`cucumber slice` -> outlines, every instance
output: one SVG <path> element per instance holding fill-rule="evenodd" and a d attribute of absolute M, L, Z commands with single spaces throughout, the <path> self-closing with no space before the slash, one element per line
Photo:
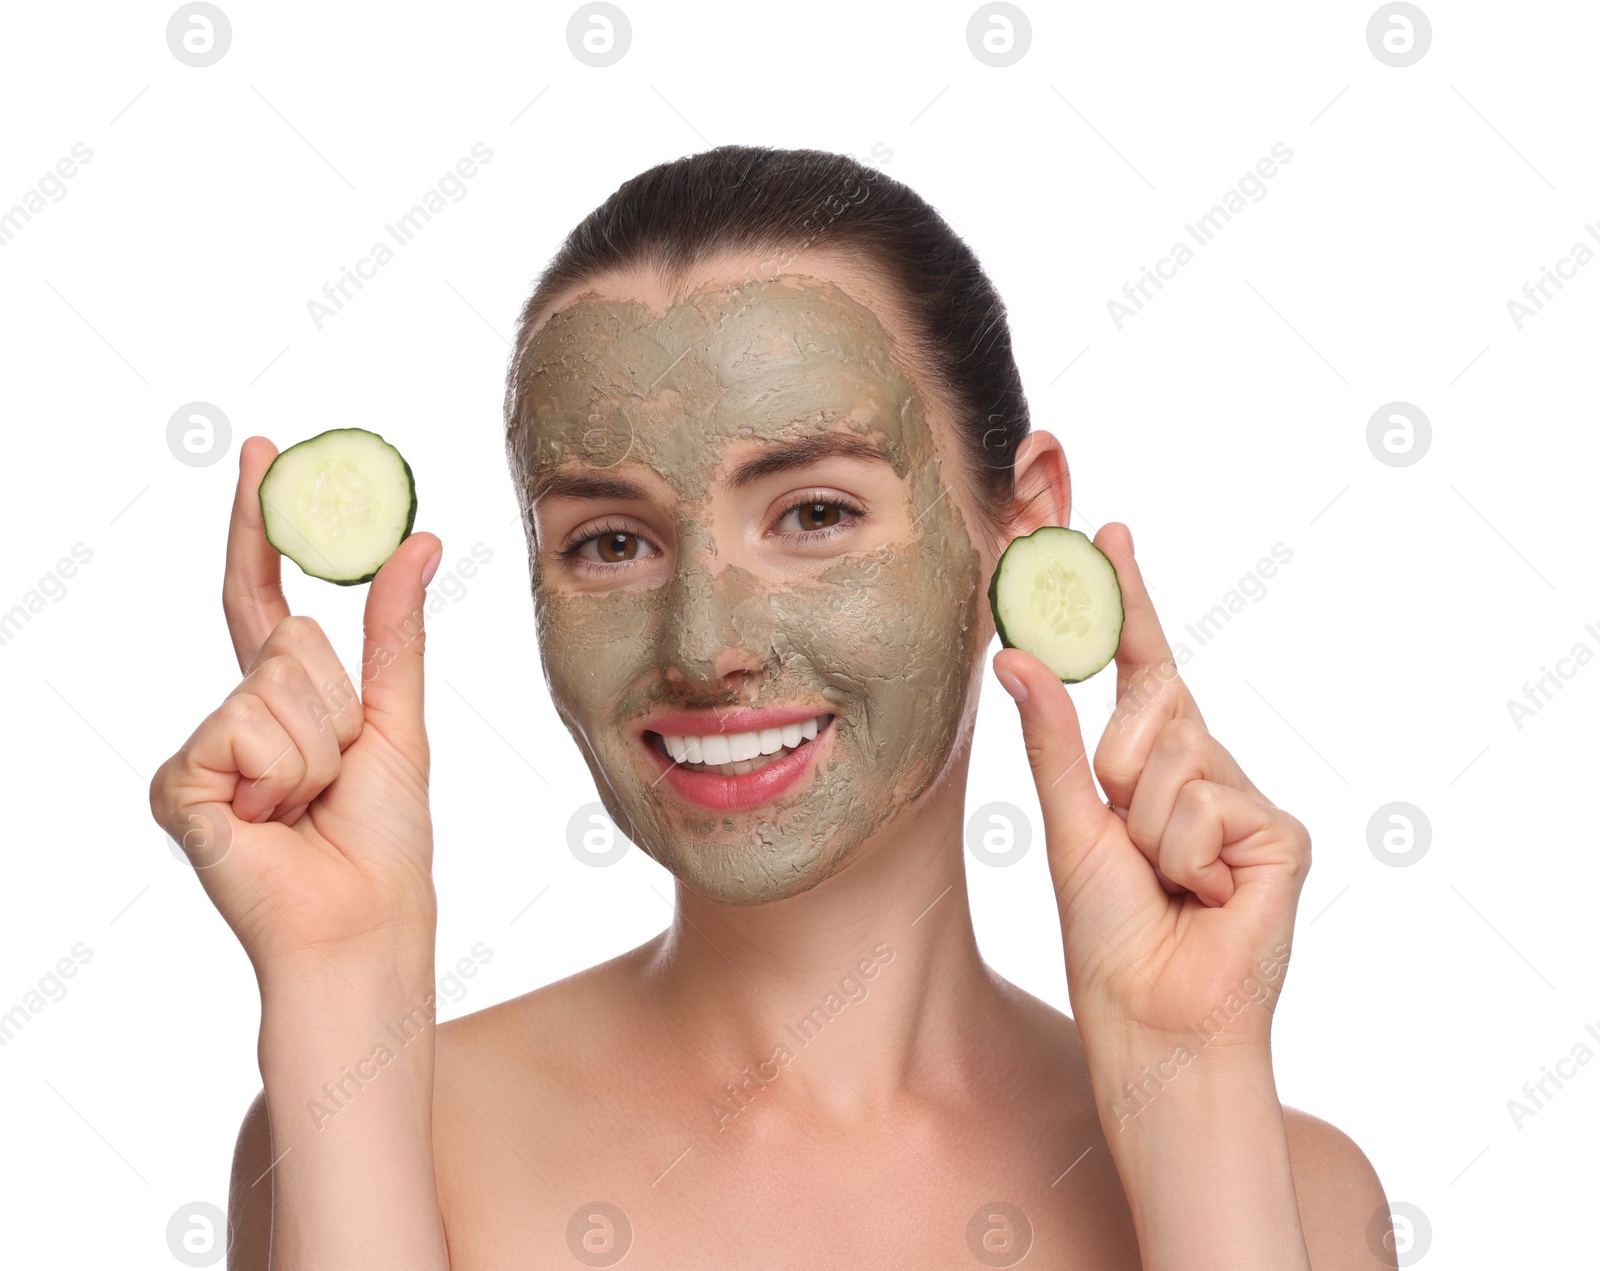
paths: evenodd
<path fill-rule="evenodd" d="M 263 476 L 258 493 L 267 540 L 309 576 L 343 585 L 369 582 L 411 531 L 417 507 L 412 469 L 398 450 L 377 434 L 362 428 L 341 428 L 324 432 L 281 451 Z"/>
<path fill-rule="evenodd" d="M 1120 587 L 1113 564 L 1081 531 L 1048 525 L 1010 542 L 999 560 L 988 593 L 996 627 L 1004 647 L 1018 647 L 1043 661 L 1065 683 L 1081 682 L 1104 668 L 1116 654 L 1124 619 Z"/>

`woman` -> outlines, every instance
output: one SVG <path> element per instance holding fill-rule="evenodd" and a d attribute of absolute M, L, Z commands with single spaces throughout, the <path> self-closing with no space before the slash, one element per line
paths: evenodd
<path fill-rule="evenodd" d="M 205 887 L 248 950 L 262 987 L 261 1094 L 246 1116 L 233 1168 L 231 1265 L 290 1267 L 838 1266 L 1210 1267 L 1337 1270 L 1394 1265 L 1385 1196 L 1365 1156 L 1339 1130 L 1277 1102 L 1269 1031 L 1310 853 L 1306 828 L 1263 796 L 1206 727 L 1176 668 L 1122 524 L 1098 531 L 1124 592 L 1116 714 L 1091 764 L 1065 687 L 1031 655 L 1002 649 L 991 665 L 1019 705 L 1059 906 L 1073 1020 L 997 976 L 980 959 L 965 898 L 962 834 L 965 778 L 985 654 L 995 634 L 983 591 L 1009 539 L 1070 519 L 1070 481 L 1059 441 L 1030 427 L 1001 302 L 970 251 L 914 192 L 838 154 L 725 146 L 653 169 L 625 184 L 572 233 L 523 309 L 506 395 L 507 446 L 528 532 L 541 659 L 553 699 L 617 824 L 678 879 L 668 930 L 609 963 L 432 1030 L 434 918 L 419 606 L 442 549 L 433 534 L 412 534 L 371 582 L 359 700 L 314 621 L 288 615 L 254 493 L 275 448 L 258 437 L 243 445 L 223 598 L 244 680 L 155 777 L 152 810 L 194 850 Z"/>

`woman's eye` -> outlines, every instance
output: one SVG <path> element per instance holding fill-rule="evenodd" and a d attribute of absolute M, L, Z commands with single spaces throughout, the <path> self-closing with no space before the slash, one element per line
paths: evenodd
<path fill-rule="evenodd" d="M 557 555 L 577 568 L 591 572 L 601 572 L 651 558 L 661 553 L 647 539 L 620 523 L 598 525 L 560 550 Z M 835 533 L 847 531 L 866 516 L 862 508 L 843 498 L 805 498 L 786 508 L 775 527 L 775 533 L 793 539 L 825 539 Z"/>
<path fill-rule="evenodd" d="M 860 516 L 859 509 L 840 500 L 832 499 L 808 499 L 790 507 L 780 519 L 777 527 L 780 531 L 810 534 L 838 527 L 846 516 Z M 795 530 L 787 530 L 786 525 L 792 520 L 795 525 Z"/>
<path fill-rule="evenodd" d="M 635 535 L 627 533 L 609 533 L 591 540 L 596 546 L 596 552 L 600 560 L 609 563 L 618 563 L 638 557 L 642 540 Z"/>
<path fill-rule="evenodd" d="M 647 554 L 643 549 L 648 546 L 647 541 L 637 534 L 623 529 L 602 528 L 571 544 L 560 553 L 563 558 L 579 560 L 587 564 L 620 565 L 635 560 L 647 559 L 656 553 L 652 547 Z"/>

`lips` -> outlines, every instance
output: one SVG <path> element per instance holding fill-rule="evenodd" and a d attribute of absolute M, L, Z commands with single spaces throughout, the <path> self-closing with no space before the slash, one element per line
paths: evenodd
<path fill-rule="evenodd" d="M 757 731 L 774 728 L 833 713 L 828 705 L 796 704 L 792 706 L 761 709 L 732 709 L 724 711 L 710 710 L 662 715 L 643 721 L 641 731 L 649 731 L 665 735 L 706 735 Z"/>
<path fill-rule="evenodd" d="M 835 721 L 830 712 L 802 706 L 769 710 L 730 712 L 722 717 L 727 727 L 716 729 L 716 716 L 703 713 L 662 716 L 651 721 L 653 728 L 640 730 L 640 741 L 652 773 L 652 785 L 664 784 L 688 801 L 703 807 L 726 811 L 744 810 L 760 806 L 791 790 L 809 773 L 832 743 Z M 802 722 L 823 715 L 829 716 L 815 737 L 746 774 L 728 775 L 695 770 L 673 761 L 661 748 L 661 737 L 756 731 Z"/>

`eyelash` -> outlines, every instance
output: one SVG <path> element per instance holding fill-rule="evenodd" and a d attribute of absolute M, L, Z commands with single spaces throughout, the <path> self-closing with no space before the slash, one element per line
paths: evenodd
<path fill-rule="evenodd" d="M 778 519 L 780 523 L 790 512 L 816 504 L 839 507 L 851 518 L 819 530 L 784 532 L 777 537 L 813 541 L 830 537 L 836 533 L 854 527 L 866 515 L 865 510 L 849 499 L 831 495 L 825 496 L 818 494 L 799 497 L 783 509 Z M 633 561 L 609 563 L 592 561 L 578 557 L 577 553 L 588 542 L 611 535 L 622 535 L 639 538 L 645 538 L 622 522 L 607 520 L 560 549 L 557 554 L 567 565 L 590 572 L 610 572 L 637 563 Z"/>

